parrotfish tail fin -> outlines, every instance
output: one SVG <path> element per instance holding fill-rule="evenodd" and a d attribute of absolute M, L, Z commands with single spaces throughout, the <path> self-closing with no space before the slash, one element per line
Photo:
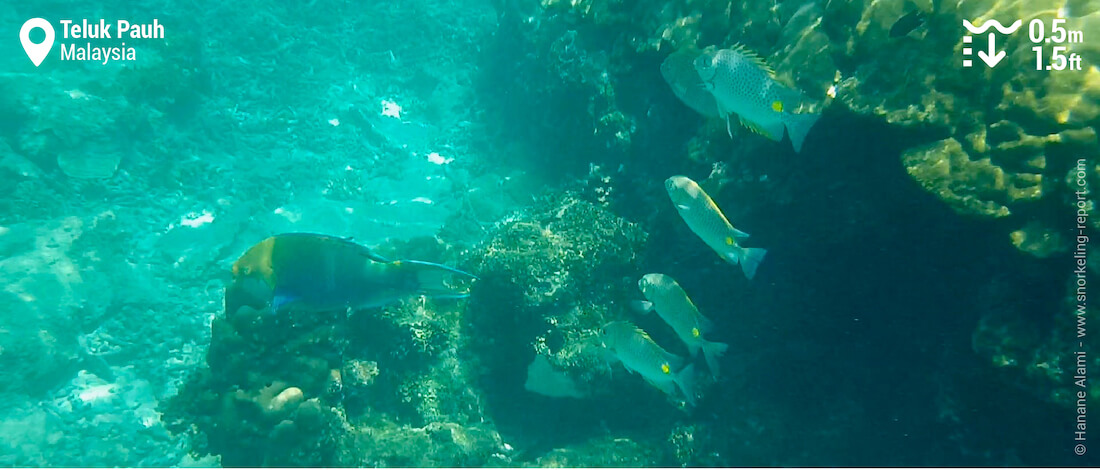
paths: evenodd
<path fill-rule="evenodd" d="M 713 377 L 718 377 L 719 371 L 718 360 L 724 355 L 728 348 L 728 345 L 724 343 L 714 342 L 706 342 L 702 344 L 701 350 L 702 349 L 705 361 Z"/>
<path fill-rule="evenodd" d="M 694 384 L 695 379 L 694 374 L 694 366 L 689 364 L 678 372 L 674 377 L 674 381 L 684 395 L 688 405 L 693 407 L 697 404 L 695 403 Z"/>
<path fill-rule="evenodd" d="M 750 280 L 754 277 L 759 264 L 762 262 L 766 254 L 766 250 L 761 248 L 743 248 L 741 252 L 737 257 L 739 262 L 746 277 Z"/>
<path fill-rule="evenodd" d="M 800 152 L 804 141 L 810 130 L 820 117 L 820 114 L 812 113 L 804 113 L 800 114 L 788 113 L 784 113 L 784 122 L 795 152 Z"/>
<path fill-rule="evenodd" d="M 465 298 L 469 296 L 469 292 L 450 285 L 458 278 L 463 278 L 471 280 L 478 280 L 477 276 L 445 265 L 427 262 L 408 260 L 398 261 L 403 268 L 409 270 L 414 273 L 417 284 L 417 293 L 435 298 Z"/>

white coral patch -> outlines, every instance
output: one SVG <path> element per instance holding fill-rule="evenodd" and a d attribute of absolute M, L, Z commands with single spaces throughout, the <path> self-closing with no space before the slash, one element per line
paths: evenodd
<path fill-rule="evenodd" d="M 382 108 L 381 115 L 384 116 L 400 119 L 401 117 L 400 115 L 403 108 L 394 101 L 386 100 L 381 101 Z"/>
<path fill-rule="evenodd" d="M 195 228 L 214 221 L 214 214 L 206 210 L 203 210 L 202 213 L 191 212 L 181 218 L 180 225 Z"/>
<path fill-rule="evenodd" d="M 442 165 L 450 163 L 453 161 L 453 158 L 447 158 L 442 156 L 436 152 L 431 152 L 427 157 L 428 161 L 434 164 L 438 165 Z"/>
<path fill-rule="evenodd" d="M 83 402 L 89 404 L 95 404 L 111 400 L 114 396 L 113 385 L 107 384 L 99 385 L 90 386 L 80 391 L 77 397 Z"/>

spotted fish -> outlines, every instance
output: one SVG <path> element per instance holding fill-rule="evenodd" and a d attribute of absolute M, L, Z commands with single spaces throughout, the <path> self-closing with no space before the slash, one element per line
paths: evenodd
<path fill-rule="evenodd" d="M 715 98 L 720 116 L 726 117 L 727 130 L 732 138 L 732 115 L 736 114 L 744 126 L 774 141 L 781 141 L 785 128 L 796 152 L 800 151 L 806 136 L 819 117 L 816 113 L 794 113 L 801 100 L 801 93 L 776 81 L 773 71 L 756 54 L 741 46 L 730 49 L 704 52 L 694 60 L 694 66 L 704 86 Z"/>

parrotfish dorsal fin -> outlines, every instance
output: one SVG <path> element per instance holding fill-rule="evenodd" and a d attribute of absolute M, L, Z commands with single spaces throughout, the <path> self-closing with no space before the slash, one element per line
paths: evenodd
<path fill-rule="evenodd" d="M 761 58 L 759 54 L 745 46 L 739 43 L 735 43 L 730 49 L 741 55 L 746 59 L 759 67 L 767 73 L 770 78 L 775 78 L 775 73 L 771 67 Z"/>

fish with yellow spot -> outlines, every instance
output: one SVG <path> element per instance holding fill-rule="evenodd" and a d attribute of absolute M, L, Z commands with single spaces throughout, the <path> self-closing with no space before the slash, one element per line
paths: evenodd
<path fill-rule="evenodd" d="M 746 248 L 739 245 L 738 240 L 749 238 L 748 234 L 733 227 L 719 208 L 706 192 L 694 181 L 684 176 L 673 176 L 666 180 L 665 187 L 674 205 L 689 228 L 724 259 L 731 263 L 740 265 L 747 278 L 751 280 L 754 276 L 758 266 L 766 254 L 766 250 L 759 248 Z"/>
<path fill-rule="evenodd" d="M 801 93 L 778 82 L 772 70 L 753 52 L 738 45 L 730 49 L 703 52 L 694 61 L 694 67 L 706 90 L 712 94 L 717 104 L 718 114 L 726 119 L 728 132 L 732 138 L 731 115 L 736 114 L 742 124 L 748 128 L 774 141 L 782 140 L 785 128 L 796 152 L 800 151 L 806 135 L 819 118 L 819 113 L 794 113 L 801 101 Z"/>
<path fill-rule="evenodd" d="M 718 359 L 728 350 L 728 344 L 708 341 L 702 336 L 712 328 L 712 322 L 702 315 L 683 289 L 672 277 L 658 273 L 644 275 L 639 281 L 639 288 L 647 300 L 636 304 L 641 311 L 655 311 L 676 333 L 688 348 L 691 357 L 695 357 L 701 351 L 712 375 L 718 377 Z"/>
<path fill-rule="evenodd" d="M 474 275 L 439 264 L 409 260 L 390 261 L 374 253 L 368 248 L 349 239 L 310 233 L 288 233 L 270 237 L 251 247 L 232 265 L 233 282 L 226 288 L 225 305 L 227 315 L 235 314 L 243 306 L 275 312 L 285 309 L 315 311 L 326 311 L 380 307 L 413 295 L 422 295 L 435 298 L 460 298 L 468 296 L 467 292 L 451 286 L 452 281 L 478 279 Z"/>
<path fill-rule="evenodd" d="M 622 321 L 614 321 L 605 325 L 600 331 L 600 338 L 613 357 L 619 360 L 627 370 L 638 374 L 647 382 L 669 396 L 676 396 L 677 387 L 681 391 L 689 405 L 695 405 L 693 388 L 694 378 L 694 367 L 689 364 L 684 367 L 684 359 L 668 352 L 652 340 L 648 334 L 630 322 Z"/>

